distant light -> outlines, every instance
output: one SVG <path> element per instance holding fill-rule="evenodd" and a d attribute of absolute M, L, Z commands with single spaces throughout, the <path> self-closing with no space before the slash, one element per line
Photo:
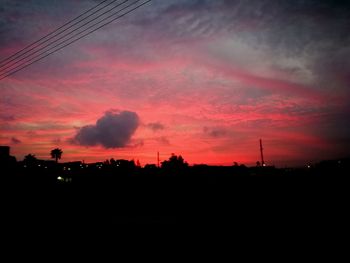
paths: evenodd
<path fill-rule="evenodd" d="M 26 166 L 28 165 L 24 165 L 24 168 L 28 167 Z"/>
<path fill-rule="evenodd" d="M 45 170 L 46 169 L 49 167 L 45 166 Z"/>
<path fill-rule="evenodd" d="M 263 166 L 265 167 L 266 165 L 264 162 Z"/>
<path fill-rule="evenodd" d="M 338 164 L 341 164 L 341 161 L 339 159 Z"/>
<path fill-rule="evenodd" d="M 101 169 L 101 167 L 98 168 Z"/>
<path fill-rule="evenodd" d="M 309 165 L 307 165 L 307 168 L 311 168 L 311 166 Z"/>
<path fill-rule="evenodd" d="M 59 181 L 65 181 L 63 180 L 65 179 L 60 176 L 58 176 L 57 179 Z"/>
<path fill-rule="evenodd" d="M 64 167 L 63 170 L 66 170 L 66 167 Z"/>
<path fill-rule="evenodd" d="M 69 172 L 71 169 L 72 168 L 68 168 Z"/>
<path fill-rule="evenodd" d="M 88 165 L 85 166 L 88 167 Z"/>
<path fill-rule="evenodd" d="M 42 165 L 38 164 L 38 168 L 39 167 Z"/>

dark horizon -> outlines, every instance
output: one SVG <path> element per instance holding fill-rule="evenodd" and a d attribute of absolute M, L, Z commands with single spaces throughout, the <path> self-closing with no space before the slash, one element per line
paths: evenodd
<path fill-rule="evenodd" d="M 61 165 L 64 164 L 78 163 L 87 164 L 100 164 L 98 163 L 110 164 L 111 161 L 116 161 L 120 160 L 133 162 L 135 166 L 142 168 L 143 167 L 151 165 L 160 168 L 164 162 L 170 161 L 171 157 L 175 157 L 179 156 L 183 159 L 183 155 L 174 153 L 171 153 L 168 157 L 161 160 L 159 159 L 152 163 L 141 163 L 139 159 L 132 158 L 128 160 L 126 159 L 120 159 L 112 157 L 109 159 L 104 159 L 98 160 L 94 162 L 85 162 L 85 160 L 72 160 L 64 162 L 64 153 L 61 148 L 56 148 L 51 151 L 51 155 L 50 159 L 41 159 L 37 157 L 34 153 L 27 153 L 22 160 L 18 160 L 16 157 L 11 155 L 11 146 L 0 146 L 1 153 L 1 157 L 4 158 L 10 157 L 14 159 L 18 163 L 24 163 L 30 159 L 35 162 L 48 162 L 46 163 L 55 162 Z M 239 163 L 233 160 L 231 164 L 226 165 L 209 163 L 211 161 L 200 163 L 196 163 L 190 164 L 184 159 L 185 164 L 191 167 L 196 166 L 227 167 L 234 166 L 255 167 L 271 167 L 283 169 L 284 168 L 309 168 L 313 167 L 318 164 L 324 162 L 339 162 L 350 159 L 350 156 L 344 156 L 340 158 L 327 159 L 310 161 L 299 165 L 281 166 L 277 166 L 272 162 L 266 162 L 262 157 L 253 164 Z M 55 149 L 61 151 L 57 157 L 52 153 Z M 60 162 L 58 163 L 58 159 Z"/>
<path fill-rule="evenodd" d="M 334 159 L 327 159 L 314 162 L 308 162 L 303 165 L 295 166 L 286 166 L 280 167 L 264 162 L 263 155 L 261 161 L 257 161 L 254 165 L 249 165 L 233 161 L 230 165 L 218 165 L 207 163 L 189 164 L 182 155 L 173 153 L 167 158 L 163 160 L 156 160 L 159 162 L 141 164 L 139 160 L 131 159 L 130 160 L 124 159 L 113 158 L 102 160 L 95 162 L 86 162 L 83 160 L 79 160 L 64 162 L 61 160 L 65 153 L 59 148 L 52 149 L 50 153 L 51 155 L 51 159 L 40 159 L 35 156 L 35 154 L 30 153 L 25 156 L 23 160 L 18 160 L 13 156 L 11 154 L 11 146 L 0 146 L 0 160 L 2 165 L 13 165 L 13 167 L 20 165 L 21 168 L 36 168 L 40 167 L 41 169 L 52 168 L 52 165 L 59 166 L 65 170 L 67 167 L 79 165 L 81 169 L 96 167 L 101 169 L 102 165 L 107 166 L 116 166 L 117 162 L 127 163 L 127 166 L 131 165 L 131 167 L 140 169 L 142 168 L 155 169 L 166 168 L 171 163 L 185 167 L 200 167 L 204 168 L 223 167 L 233 167 L 246 169 L 259 167 L 263 169 L 273 168 L 277 170 L 290 169 L 295 169 L 299 171 L 304 170 L 312 169 L 326 163 L 331 164 L 336 164 L 340 167 L 343 165 L 347 165 L 350 161 L 350 157 L 346 157 Z"/>

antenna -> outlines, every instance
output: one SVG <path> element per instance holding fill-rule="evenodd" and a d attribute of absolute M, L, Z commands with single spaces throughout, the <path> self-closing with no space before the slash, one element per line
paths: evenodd
<path fill-rule="evenodd" d="M 261 160 L 261 165 L 264 166 L 265 166 L 264 158 L 263 153 L 262 139 L 260 139 L 260 146 Z"/>

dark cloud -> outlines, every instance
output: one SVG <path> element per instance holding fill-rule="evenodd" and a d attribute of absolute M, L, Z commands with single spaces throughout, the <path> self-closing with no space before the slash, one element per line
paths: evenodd
<path fill-rule="evenodd" d="M 108 111 L 110 112 L 106 112 L 104 116 L 97 120 L 95 125 L 88 125 L 83 127 L 79 129 L 72 141 L 73 143 L 85 146 L 92 146 L 101 145 L 106 148 L 120 148 L 124 147 L 129 143 L 132 136 L 138 127 L 139 125 L 139 119 L 138 115 L 134 112 L 124 111 L 117 113 L 112 112 Z"/>
<path fill-rule="evenodd" d="M 154 122 L 156 123 L 151 123 L 147 124 L 147 127 L 154 131 L 156 131 L 163 130 L 165 127 L 162 123 L 158 122 Z"/>
<path fill-rule="evenodd" d="M 164 136 L 159 138 L 158 137 L 157 141 L 162 144 L 165 145 L 170 145 L 170 141 L 165 137 Z"/>
<path fill-rule="evenodd" d="M 14 144 L 19 144 L 23 142 L 15 137 L 12 137 L 11 139 L 11 143 Z"/>
<path fill-rule="evenodd" d="M 203 132 L 211 137 L 216 138 L 225 136 L 227 134 L 227 130 L 223 128 L 219 127 L 204 127 L 203 130 Z"/>

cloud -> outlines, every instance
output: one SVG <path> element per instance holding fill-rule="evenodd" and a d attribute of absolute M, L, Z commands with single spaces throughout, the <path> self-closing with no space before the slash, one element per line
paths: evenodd
<path fill-rule="evenodd" d="M 170 143 L 169 139 L 168 139 L 164 136 L 161 137 L 156 140 L 163 145 L 170 145 Z"/>
<path fill-rule="evenodd" d="M 147 127 L 151 129 L 151 130 L 155 132 L 161 130 L 163 130 L 165 128 L 163 124 L 159 122 L 154 122 L 156 123 L 151 123 L 147 124 Z"/>
<path fill-rule="evenodd" d="M 12 137 L 11 139 L 11 143 L 14 144 L 19 144 L 23 142 L 15 137 Z"/>
<path fill-rule="evenodd" d="M 88 125 L 80 128 L 75 136 L 72 141 L 73 143 L 84 146 L 92 146 L 101 145 L 105 148 L 120 148 L 124 147 L 129 143 L 132 136 L 138 127 L 139 125 L 139 119 L 138 115 L 134 112 L 124 111 L 116 113 L 109 111 L 105 113 L 105 115 L 98 119 L 95 125 Z"/>
<path fill-rule="evenodd" d="M 227 132 L 224 128 L 214 127 L 204 127 L 203 129 L 204 133 L 210 136 L 211 137 L 216 138 L 225 136 L 227 133 Z"/>

